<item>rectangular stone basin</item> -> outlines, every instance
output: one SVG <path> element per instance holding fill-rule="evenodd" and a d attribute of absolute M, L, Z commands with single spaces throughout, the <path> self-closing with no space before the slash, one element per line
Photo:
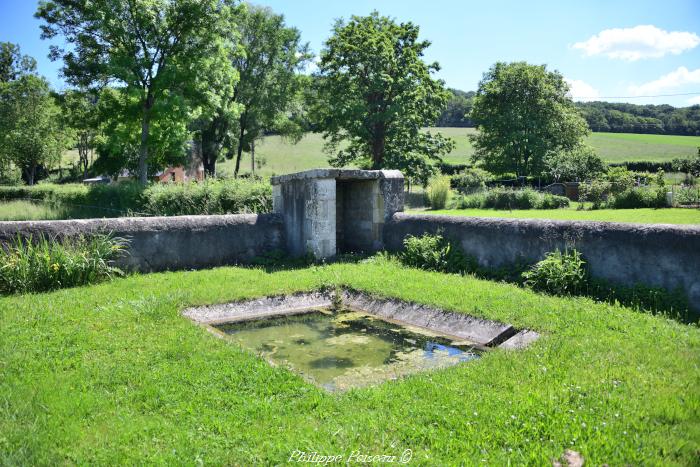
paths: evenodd
<path fill-rule="evenodd" d="M 216 334 L 261 356 L 272 364 L 289 368 L 310 382 L 330 391 L 340 391 L 379 383 L 426 370 L 436 370 L 476 359 L 488 348 L 520 349 L 525 347 L 540 336 L 532 330 L 518 330 L 508 324 L 481 319 L 464 314 L 437 309 L 424 305 L 376 297 L 353 291 L 329 292 L 319 291 L 285 296 L 265 297 L 261 299 L 186 309 L 183 314 Z"/>

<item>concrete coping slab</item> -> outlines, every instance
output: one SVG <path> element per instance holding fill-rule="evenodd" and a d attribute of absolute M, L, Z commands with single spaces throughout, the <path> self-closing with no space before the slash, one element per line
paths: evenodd
<path fill-rule="evenodd" d="M 295 173 L 271 177 L 271 185 L 277 185 L 296 180 L 323 179 L 352 180 L 366 180 L 389 179 L 404 179 L 403 174 L 397 170 L 372 170 L 350 169 L 319 168 Z"/>
<path fill-rule="evenodd" d="M 519 330 L 508 324 L 483 319 L 456 312 L 447 311 L 419 304 L 393 299 L 374 297 L 360 292 L 347 290 L 340 293 L 344 307 L 373 315 L 388 321 L 409 325 L 453 337 L 465 343 L 488 347 L 523 348 L 539 338 L 539 334 L 530 330 Z M 305 293 L 267 297 L 245 301 L 197 307 L 185 309 L 182 314 L 200 324 L 211 325 L 301 313 L 320 308 L 326 308 L 332 305 L 333 296 L 327 292 L 316 291 Z"/>

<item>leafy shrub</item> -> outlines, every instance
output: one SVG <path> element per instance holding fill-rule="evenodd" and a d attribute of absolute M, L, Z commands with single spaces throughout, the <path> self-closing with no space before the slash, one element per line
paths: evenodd
<path fill-rule="evenodd" d="M 67 238 L 62 241 L 51 240 L 41 235 L 35 242 L 32 238 L 26 239 L 19 236 L 9 243 L 0 248 L 0 294 L 40 292 L 99 282 L 123 275 L 122 271 L 114 266 L 114 261 L 126 251 L 127 243 L 124 239 L 112 237 L 108 235 L 96 235 L 88 237 Z"/>
<path fill-rule="evenodd" d="M 450 194 L 450 177 L 446 176 L 435 176 L 430 179 L 426 192 L 430 207 L 435 210 L 445 208 Z"/>
<path fill-rule="evenodd" d="M 610 191 L 611 185 L 607 180 L 594 180 L 589 183 L 579 184 L 579 200 L 582 202 L 591 202 L 593 210 L 600 208 L 607 199 Z"/>
<path fill-rule="evenodd" d="M 477 168 L 468 169 L 461 173 L 451 176 L 451 187 L 462 194 L 470 194 L 476 192 L 486 190 L 486 184 L 494 180 L 494 176 L 490 172 Z"/>
<path fill-rule="evenodd" d="M 683 205 L 687 205 L 700 204 L 700 187 L 681 187 L 674 191 L 673 199 L 675 204 Z"/>
<path fill-rule="evenodd" d="M 587 289 L 588 277 L 585 265 L 586 263 L 576 249 L 562 253 L 560 249 L 546 254 L 545 258 L 534 265 L 527 271 L 523 273 L 524 285 L 534 290 L 555 295 L 574 295 L 583 293 Z"/>
<path fill-rule="evenodd" d="M 497 188 L 486 192 L 465 196 L 458 200 L 456 206 L 462 209 L 473 208 L 506 210 L 523 209 L 552 209 L 568 207 L 570 203 L 567 197 L 554 195 L 550 193 L 544 193 L 528 188 L 522 189 Z"/>
<path fill-rule="evenodd" d="M 399 258 L 402 263 L 408 266 L 434 271 L 453 273 L 463 273 L 475 271 L 477 267 L 474 259 L 466 256 L 458 245 L 454 244 L 440 235 L 425 234 L 419 237 L 409 235 L 403 240 L 404 247 L 404 251 L 400 253 Z"/>
<path fill-rule="evenodd" d="M 661 208 L 666 207 L 666 189 L 662 187 L 655 188 L 645 187 L 630 188 L 622 192 L 611 197 L 606 206 L 615 209 L 657 208 Z"/>
<path fill-rule="evenodd" d="M 576 181 L 589 180 L 598 177 L 601 173 L 605 172 L 605 165 L 601 158 L 596 154 L 593 148 L 585 145 L 581 145 L 571 150 L 557 153 L 547 158 L 546 162 L 548 173 L 552 176 L 555 181 Z"/>
<path fill-rule="evenodd" d="M 610 167 L 605 178 L 610 184 L 610 193 L 614 195 L 621 193 L 626 190 L 634 187 L 636 182 L 635 174 L 629 170 L 623 167 Z"/>

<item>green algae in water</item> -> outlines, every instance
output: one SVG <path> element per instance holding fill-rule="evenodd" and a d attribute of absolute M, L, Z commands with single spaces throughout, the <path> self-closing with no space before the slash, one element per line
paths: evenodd
<path fill-rule="evenodd" d="M 424 370 L 442 368 L 478 358 L 480 352 L 471 346 L 457 344 L 447 337 L 425 333 L 416 329 L 394 324 L 360 312 L 349 311 L 333 314 L 318 311 L 215 326 L 242 346 L 260 354 L 275 364 L 288 367 L 299 373 L 305 378 L 330 391 L 335 391 L 374 384 Z"/>

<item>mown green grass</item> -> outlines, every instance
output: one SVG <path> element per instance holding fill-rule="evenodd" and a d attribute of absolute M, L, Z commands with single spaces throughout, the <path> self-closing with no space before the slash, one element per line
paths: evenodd
<path fill-rule="evenodd" d="M 432 465 L 548 465 L 568 448 L 582 453 L 588 465 L 688 465 L 696 463 L 700 442 L 700 330 L 696 327 L 583 298 L 568 299 L 543 296 L 511 285 L 403 268 L 386 260 L 374 259 L 364 264 L 342 264 L 276 272 L 238 268 L 134 276 L 103 285 L 0 300 L 0 464 L 220 464 L 241 465 L 286 463 L 294 449 L 323 454 L 399 454 L 411 448 L 414 463 Z M 478 361 L 338 395 L 326 393 L 283 368 L 273 368 L 255 355 L 216 337 L 180 316 L 183 307 L 314 289 L 335 284 L 441 307 L 536 330 L 544 336 L 525 351 L 492 350 Z"/>
<path fill-rule="evenodd" d="M 469 209 L 431 210 L 414 211 L 426 214 L 478 217 L 491 217 L 537 219 L 574 220 L 620 222 L 626 223 L 675 224 L 700 224 L 700 209 L 678 208 L 650 209 L 652 208 L 625 209 L 577 210 L 575 204 L 568 209 L 518 210 Z"/>

